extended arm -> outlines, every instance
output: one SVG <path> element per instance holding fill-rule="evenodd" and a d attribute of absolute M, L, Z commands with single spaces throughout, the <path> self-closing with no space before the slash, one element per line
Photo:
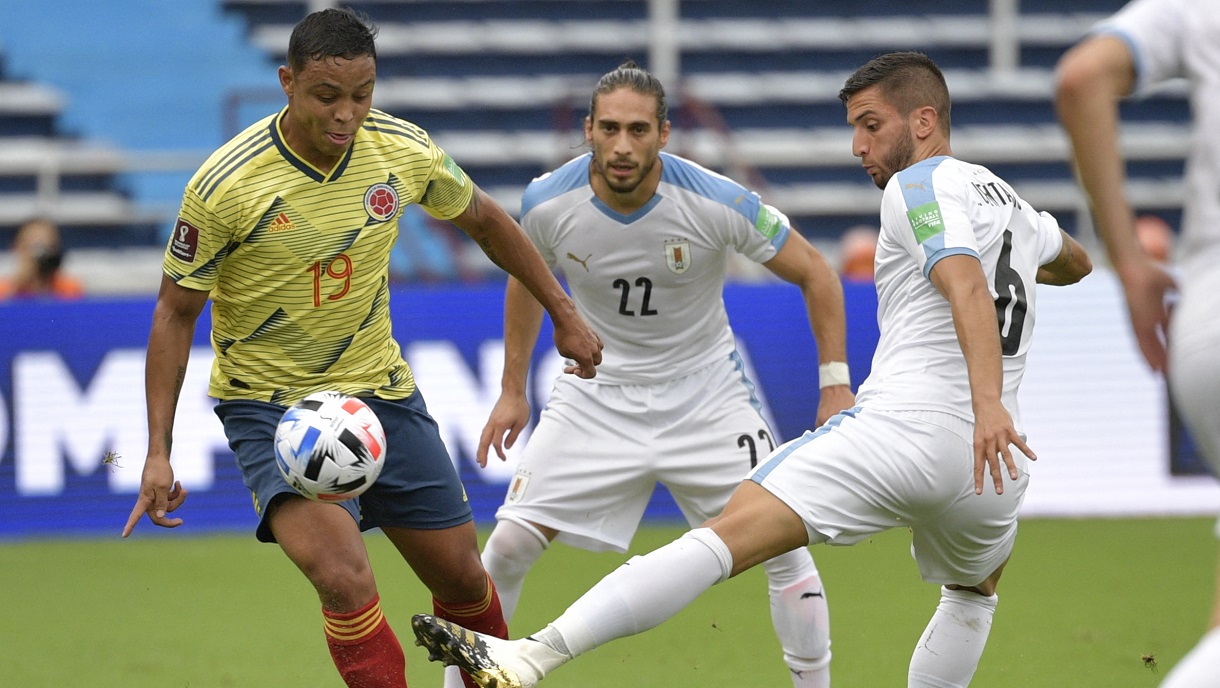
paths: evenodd
<path fill-rule="evenodd" d="M 1071 49 L 1060 61 L 1057 72 L 1056 110 L 1071 143 L 1080 182 L 1090 202 L 1099 235 L 1105 243 L 1110 261 L 1123 284 L 1134 330 L 1143 355 L 1154 370 L 1163 371 L 1167 362 L 1163 336 L 1169 319 L 1164 296 L 1175 287 L 1172 278 L 1142 251 L 1135 233 L 1133 212 L 1124 192 L 1125 170 L 1119 147 L 1119 100 L 1131 91 L 1135 82 L 1135 71 L 1131 54 L 1123 41 L 1113 36 L 1099 36 L 1087 40 Z"/>
<path fill-rule="evenodd" d="M 526 393 L 526 387 L 531 359 L 543 316 L 543 308 L 518 279 L 509 277 L 505 294 L 504 335 L 505 355 L 501 394 L 482 433 L 476 459 L 481 466 L 486 466 L 489 446 L 493 446 L 501 460 L 505 459 L 505 449 L 511 448 L 529 420 L 530 410 Z"/>
<path fill-rule="evenodd" d="M 1008 445 L 1015 445 L 1030 459 L 1037 458 L 1017 433 L 1010 415 L 1002 404 L 1003 372 L 1000 339 L 995 306 L 979 261 L 974 256 L 954 255 L 939 260 L 932 269 L 931 281 L 950 303 L 957 337 L 967 364 L 975 423 L 974 436 L 974 473 L 976 494 L 982 494 L 985 473 L 991 474 L 997 495 L 1003 492 L 1001 462 L 1007 467 L 1010 478 L 1016 480 L 1019 476 Z"/>
<path fill-rule="evenodd" d="M 144 466 L 138 498 L 122 533 L 123 537 L 129 536 L 142 514 L 146 513 L 154 524 L 164 527 L 176 527 L 182 523 L 182 519 L 166 517 L 168 513 L 178 508 L 186 498 L 188 492 L 176 482 L 170 462 L 173 425 L 178 398 L 184 379 L 196 322 L 207 300 L 207 292 L 180 287 L 167 276 L 163 277 L 154 313 L 147 350 L 145 378 L 149 447 Z"/>
<path fill-rule="evenodd" d="M 550 314 L 555 330 L 555 343 L 559 352 L 577 364 L 564 370 L 584 378 L 592 378 L 596 373 L 595 366 L 601 362 L 602 342 L 576 310 L 575 305 L 558 282 L 540 255 L 519 226 L 498 204 L 477 187 L 465 211 L 453 219 L 453 223 L 473 238 L 493 262 L 518 280 Z"/>
<path fill-rule="evenodd" d="M 1061 228 L 1062 246 L 1058 255 L 1048 263 L 1039 268 L 1036 277 L 1037 283 L 1059 286 L 1073 284 L 1081 280 L 1092 271 L 1092 263 L 1084 248 Z"/>
<path fill-rule="evenodd" d="M 801 290 L 811 328 L 816 341 L 820 364 L 835 363 L 846 363 L 846 320 L 842 285 L 837 275 L 818 251 L 799 233 L 793 230 L 777 255 L 763 264 L 779 277 L 798 286 Z M 819 426 L 837 413 L 854 405 L 854 395 L 849 384 L 830 384 L 821 388 L 817 420 Z"/>

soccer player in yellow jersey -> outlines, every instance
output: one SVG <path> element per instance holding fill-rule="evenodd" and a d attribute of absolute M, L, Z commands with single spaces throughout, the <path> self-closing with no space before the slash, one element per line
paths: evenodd
<path fill-rule="evenodd" d="M 321 599 L 326 639 L 336 667 L 348 686 L 370 688 L 406 687 L 403 650 L 383 617 L 361 530 L 380 527 L 433 595 L 437 615 L 503 638 L 507 632 L 497 595 L 481 564 L 471 512 L 455 470 L 392 334 L 388 305 L 388 259 L 403 208 L 413 202 L 471 235 L 492 260 L 525 284 L 553 317 L 557 350 L 572 361 L 567 372 L 592 378 L 602 346 L 515 221 L 483 193 L 419 127 L 370 108 L 376 73 L 375 26 L 350 10 L 328 9 L 305 16 L 294 28 L 279 79 L 288 101 L 285 109 L 253 125 L 214 153 L 189 182 L 164 262 L 164 273 L 153 318 L 146 363 L 149 445 L 138 498 L 122 533 L 126 538 L 144 513 L 157 526 L 177 527 L 183 519 L 168 516 L 186 500 L 187 489 L 175 481 L 170 459 L 173 420 L 196 322 L 209 296 L 212 300 L 212 341 L 215 357 L 209 389 L 259 516 L 257 539 L 277 543 L 310 581 Z M 378 415 L 387 432 L 388 456 L 379 481 L 359 498 L 338 504 L 315 502 L 298 495 L 274 467 L 273 437 L 284 408 L 320 389 L 360 395 Z"/>

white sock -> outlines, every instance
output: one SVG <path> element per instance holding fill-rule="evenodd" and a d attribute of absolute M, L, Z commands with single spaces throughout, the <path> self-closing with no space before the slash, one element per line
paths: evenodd
<path fill-rule="evenodd" d="M 732 568 L 732 557 L 725 543 L 709 528 L 699 528 L 688 532 L 678 539 L 646 555 L 634 557 L 611 573 L 576 601 L 546 629 L 533 637 L 544 642 L 554 633 L 558 633 L 565 646 L 553 648 L 574 657 L 614 639 L 642 632 L 658 625 L 680 611 L 713 585 L 728 578 Z"/>
<path fill-rule="evenodd" d="M 1220 688 L 1220 626 L 1210 630 L 1181 661 L 1176 664 L 1160 685 L 1160 688 Z"/>
<path fill-rule="evenodd" d="M 990 631 L 998 597 L 994 595 L 986 597 L 973 592 L 942 588 L 942 597 L 912 656 L 908 677 L 908 688 L 964 688 L 969 685 L 983 651 Z"/>
<path fill-rule="evenodd" d="M 828 605 L 818 572 L 808 549 L 802 547 L 762 563 L 767 575 L 772 621 L 793 681 L 794 688 L 830 688 L 830 646 Z"/>
<path fill-rule="evenodd" d="M 530 524 L 513 520 L 499 520 L 487 541 L 481 556 L 483 565 L 496 587 L 505 621 L 511 621 L 518 603 L 527 572 L 548 547 L 549 542 L 544 534 Z"/>

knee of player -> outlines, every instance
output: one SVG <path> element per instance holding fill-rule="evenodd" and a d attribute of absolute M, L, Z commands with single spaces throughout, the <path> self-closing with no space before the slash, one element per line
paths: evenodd
<path fill-rule="evenodd" d="M 558 533 L 553 529 L 545 528 L 529 522 L 508 519 L 498 521 L 486 543 L 483 554 L 484 565 L 488 565 L 490 559 L 503 559 L 517 566 L 529 566 L 541 556 Z"/>
<path fill-rule="evenodd" d="M 982 597 L 991 597 L 995 596 L 997 588 L 997 582 L 989 579 L 973 586 L 960 585 L 952 584 L 943 586 L 945 589 L 964 593 L 972 593 Z"/>
<path fill-rule="evenodd" d="M 362 558 L 357 559 L 335 557 L 330 559 L 314 561 L 310 566 L 301 566 L 303 572 L 315 588 L 324 607 L 338 611 L 345 611 L 357 608 L 369 602 L 376 594 L 376 586 L 372 571 L 367 561 Z"/>
<path fill-rule="evenodd" d="M 437 576 L 431 576 L 428 581 L 430 590 L 437 599 L 447 603 L 468 603 L 478 601 L 489 595 L 489 587 L 493 585 L 487 572 L 476 557 L 472 564 L 463 565 Z"/>

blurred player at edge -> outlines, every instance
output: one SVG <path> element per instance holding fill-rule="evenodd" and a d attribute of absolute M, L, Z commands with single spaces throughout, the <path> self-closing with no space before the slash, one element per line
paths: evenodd
<path fill-rule="evenodd" d="M 586 140 L 593 150 L 532 182 L 524 194 L 521 224 L 546 260 L 562 271 L 577 306 L 607 343 L 596 381 L 559 378 L 520 461 L 482 559 L 497 586 L 506 618 L 511 619 L 526 573 L 554 539 L 593 551 L 626 551 L 657 483 L 665 484 L 693 528 L 721 512 L 736 485 L 775 444 L 738 353 L 722 297 L 730 251 L 738 251 L 800 288 L 822 366 L 817 424 L 854 404 L 847 368 L 843 292 L 836 273 L 803 236 L 791 229 L 787 218 L 739 184 L 679 157 L 662 152 L 671 131 L 663 84 L 633 62 L 626 62 L 598 80 L 585 122 Z M 802 546 L 765 563 L 773 623 L 796 688 L 823 688 L 829 684 L 828 606 L 817 570 L 807 549 Z M 485 465 L 490 444 L 501 458 L 530 420 L 525 381 L 543 310 L 518 281 L 510 278 L 505 297 L 505 366 L 500 397 L 483 432 L 477 459 Z"/>
<path fill-rule="evenodd" d="M 1220 13 L 1212 0 L 1137 0 L 1094 28 L 1089 37 L 1066 53 L 1058 65 L 1056 99 L 1058 115 L 1070 139 L 1080 182 L 1090 201 L 1097 230 L 1105 245 L 1112 265 L 1123 286 L 1136 339 L 1151 369 L 1167 374 L 1169 390 L 1201 452 L 1215 472 L 1220 472 L 1220 319 L 1220 163 Z M 1181 243 L 1176 273 L 1182 282 L 1171 319 L 1169 306 L 1177 286 L 1170 271 L 1142 251 L 1136 234 L 1133 209 L 1124 192 L 1125 170 L 1118 143 L 1119 102 L 1123 97 L 1177 76 L 1189 79 L 1194 127 L 1186 171 Z M 1207 634 L 1164 679 L 1163 688 L 1220 688 L 1220 570 L 1218 566 L 1213 612 Z"/>
<path fill-rule="evenodd" d="M 880 335 L 870 375 L 860 387 L 856 406 L 773 452 L 738 486 L 722 515 L 665 546 L 616 569 L 543 630 L 524 640 L 506 641 L 455 628 L 452 623 L 422 614 L 412 618 L 416 636 L 436 657 L 459 662 L 485 686 L 533 686 L 549 671 L 608 641 L 649 629 L 676 614 L 706 589 L 779 554 L 812 543 L 851 545 L 892 527 L 912 530 L 912 552 L 924 580 L 942 585 L 939 605 L 913 652 L 908 675 L 908 687 L 947 688 L 968 686 L 986 643 L 997 602 L 996 587 L 1015 540 L 1018 511 L 1028 482 L 1027 459 L 1035 458 L 1021 435 L 1017 397 L 1034 324 L 1036 283 L 1075 283 L 1092 269 L 1086 253 L 1049 215 L 1035 211 L 1004 182 L 985 168 L 950 157 L 950 98 L 940 69 L 923 54 L 907 52 L 881 55 L 855 71 L 840 92 L 853 131 L 852 150 L 883 194 L 876 268 Z"/>
<path fill-rule="evenodd" d="M 387 264 L 403 207 L 413 202 L 471 234 L 492 260 L 524 282 L 555 319 L 557 349 L 574 362 L 568 371 L 591 378 L 600 359 L 600 343 L 519 227 L 419 127 L 370 108 L 376 73 L 375 28 L 363 15 L 331 8 L 307 16 L 294 27 L 279 78 L 288 102 L 283 110 L 254 124 L 212 155 L 187 185 L 178 222 L 169 243 L 148 346 L 146 380 L 150 442 L 138 498 L 122 534 L 126 538 L 145 512 L 156 526 L 177 527 L 183 520 L 166 515 L 182 506 L 188 491 L 175 480 L 170 461 L 171 431 L 197 319 L 209 296 L 213 301 L 211 338 L 216 357 L 209 389 L 260 519 L 256 535 L 261 542 L 276 542 L 313 585 L 321 601 L 325 637 L 335 664 L 347 685 L 374 688 L 405 686 L 404 655 L 385 618 L 360 531 L 380 527 L 432 594 L 437 614 L 503 637 L 507 631 L 494 588 L 481 565 L 472 514 L 451 461 L 391 332 Z M 319 389 L 361 396 L 374 409 L 388 433 L 385 467 L 377 483 L 359 498 L 338 504 L 310 501 L 294 492 L 274 466 L 273 437 L 284 408 Z"/>

